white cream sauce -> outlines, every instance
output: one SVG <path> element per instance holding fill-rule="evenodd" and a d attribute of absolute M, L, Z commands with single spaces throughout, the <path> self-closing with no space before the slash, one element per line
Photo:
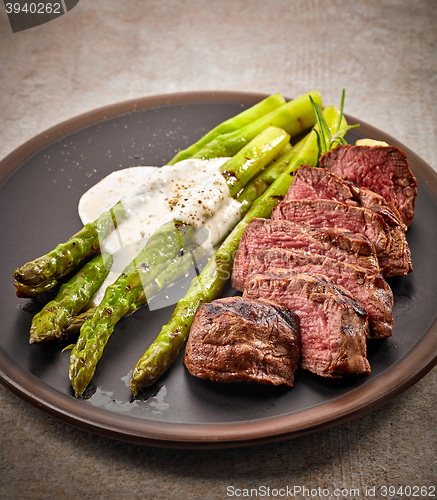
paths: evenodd
<path fill-rule="evenodd" d="M 80 218 L 84 224 L 97 219 L 100 215 L 120 201 L 125 208 L 125 217 L 117 223 L 117 227 L 100 241 L 101 251 L 109 253 L 113 256 L 113 263 L 109 275 L 94 297 L 91 305 L 97 305 L 103 297 L 105 289 L 116 280 L 119 275 L 145 245 L 149 237 L 160 227 L 167 222 L 173 220 L 184 222 L 209 231 L 206 241 L 203 235 L 201 244 L 206 247 L 208 253 L 219 244 L 241 217 L 241 204 L 229 196 L 229 188 L 219 169 L 229 158 L 219 158 L 211 160 L 203 160 L 191 159 L 182 161 L 173 166 L 153 167 L 134 167 L 114 172 L 103 179 L 85 193 L 80 200 L 78 209 Z"/>
<path fill-rule="evenodd" d="M 83 224 L 95 221 L 102 213 L 110 209 L 120 200 L 122 196 L 134 189 L 142 180 L 147 178 L 158 169 L 158 167 L 144 166 L 127 168 L 112 172 L 85 192 L 79 200 L 78 209 L 79 216 Z"/>

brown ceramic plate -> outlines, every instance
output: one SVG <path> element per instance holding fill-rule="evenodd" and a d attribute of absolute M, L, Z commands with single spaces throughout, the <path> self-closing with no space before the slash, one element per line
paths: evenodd
<path fill-rule="evenodd" d="M 134 400 L 127 386 L 132 368 L 170 316 L 173 306 L 152 311 L 145 307 L 119 323 L 106 348 L 85 399 L 74 399 L 67 375 L 69 354 L 60 352 L 67 342 L 44 345 L 28 345 L 28 333 L 32 317 L 48 298 L 35 301 L 15 298 L 12 276 L 14 268 L 48 251 L 80 228 L 76 205 L 82 193 L 106 174 L 120 168 L 136 165 L 162 165 L 180 148 L 191 143 L 217 123 L 265 97 L 255 94 L 224 92 L 199 92 L 144 98 L 111 106 L 85 114 L 54 127 L 24 144 L 0 163 L 0 201 L 2 250 L 0 284 L 0 373 L 3 384 L 28 402 L 62 420 L 83 429 L 116 439 L 157 446 L 198 448 L 240 446 L 291 438 L 326 428 L 360 416 L 378 407 L 416 382 L 435 365 L 437 346 L 436 323 L 437 269 L 435 262 L 437 243 L 437 174 L 416 155 L 387 135 L 365 124 L 349 133 L 349 143 L 364 136 L 382 140 L 401 147 L 406 153 L 419 184 L 415 218 L 408 232 L 415 270 L 410 276 L 389 280 L 395 295 L 393 337 L 369 346 L 372 375 L 352 381 L 328 381 L 303 372 L 297 373 L 294 389 L 215 384 L 189 376 L 180 357 L 156 385 Z M 235 294 L 230 285 L 225 291 L 226 296 Z M 358 121 L 348 116 L 350 124 Z"/>

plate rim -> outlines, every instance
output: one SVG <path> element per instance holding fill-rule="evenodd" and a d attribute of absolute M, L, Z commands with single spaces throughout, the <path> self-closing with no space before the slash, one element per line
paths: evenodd
<path fill-rule="evenodd" d="M 105 437 L 138 444 L 169 448 L 225 448 L 254 445 L 292 439 L 329 428 L 360 417 L 380 407 L 413 385 L 431 370 L 437 364 L 437 316 L 418 343 L 402 358 L 371 381 L 332 400 L 294 413 L 276 417 L 270 417 L 252 422 L 197 424 L 148 421 L 135 417 L 118 414 L 96 407 L 64 394 L 42 382 L 35 376 L 20 366 L 10 355 L 0 348 L 0 382 L 13 393 L 33 406 L 71 425 Z M 49 144 L 81 129 L 108 119 L 141 110 L 178 104 L 186 105 L 204 102 L 257 102 L 271 94 L 235 91 L 191 91 L 140 97 L 107 105 L 83 113 L 63 121 L 39 133 L 19 146 L 0 161 L 0 185 L 27 159 Z M 371 132 L 374 139 L 389 139 L 390 143 L 401 148 L 414 163 L 414 172 L 424 183 L 433 198 L 437 198 L 437 173 L 415 153 L 391 136 L 369 124 L 345 114 L 349 124 L 359 123 Z M 385 377 L 384 391 L 380 390 L 381 377 Z"/>

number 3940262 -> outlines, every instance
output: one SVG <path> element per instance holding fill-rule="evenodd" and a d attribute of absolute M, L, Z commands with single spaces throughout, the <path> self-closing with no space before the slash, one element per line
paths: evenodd
<path fill-rule="evenodd" d="M 63 10 L 61 10 L 61 3 L 57 2 L 53 3 L 47 2 L 36 2 L 16 3 L 9 2 L 5 4 L 7 14 L 13 14 L 11 13 L 20 14 L 63 14 Z"/>

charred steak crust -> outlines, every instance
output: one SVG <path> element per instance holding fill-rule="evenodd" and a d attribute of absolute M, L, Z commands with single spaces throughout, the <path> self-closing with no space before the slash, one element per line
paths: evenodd
<path fill-rule="evenodd" d="M 252 299 L 261 298 L 273 300 L 293 311 L 299 319 L 301 342 L 301 367 L 318 375 L 331 378 L 355 374 L 370 374 L 370 366 L 366 356 L 366 339 L 368 328 L 368 322 L 366 313 L 347 291 L 331 282 L 321 275 L 295 274 L 278 271 L 252 275 L 247 281 L 243 297 Z"/>
<path fill-rule="evenodd" d="M 258 250 L 252 255 L 249 264 L 248 275 L 266 273 L 270 270 L 281 269 L 290 273 L 302 273 L 323 275 L 334 283 L 343 287 L 350 292 L 366 311 L 369 319 L 369 338 L 384 338 L 392 335 L 393 321 L 392 309 L 394 300 L 391 288 L 380 274 L 375 274 L 361 267 L 332 259 L 328 257 L 310 253 L 304 250 L 276 248 Z"/>
<path fill-rule="evenodd" d="M 374 272 L 379 274 L 379 266 L 374 246 L 369 241 L 366 237 L 343 230 L 330 228 L 317 228 L 302 224 L 297 224 L 284 220 L 275 220 L 254 218 L 248 225 L 243 233 L 235 258 L 232 275 L 232 286 L 239 291 L 243 290 L 249 266 L 250 257 L 255 251 L 265 248 L 277 247 L 286 248 L 300 248 L 317 254 L 324 255 L 339 260 L 359 265 Z"/>
<path fill-rule="evenodd" d="M 293 313 L 274 302 L 258 299 L 247 299 L 238 296 L 214 300 L 201 306 L 195 317 L 186 346 L 184 362 L 190 374 L 197 377 L 219 382 L 256 382 L 269 385 L 293 385 L 294 373 L 298 366 L 300 351 L 300 337 L 297 317 Z"/>
<path fill-rule="evenodd" d="M 405 154 L 395 146 L 361 146 L 341 145 L 322 155 L 320 159 L 320 165 L 338 176 L 344 176 L 359 186 L 368 188 L 382 196 L 396 207 L 400 214 L 405 225 L 409 226 L 414 216 L 415 200 L 417 193 L 417 182 L 408 164 Z"/>
<path fill-rule="evenodd" d="M 323 199 L 284 200 L 274 208 L 272 214 L 272 220 L 287 220 L 297 223 L 304 223 L 318 227 L 342 228 L 366 236 L 373 244 L 376 250 L 381 272 L 384 276 L 406 275 L 412 269 L 409 249 L 404 232 L 396 225 L 389 227 L 379 213 L 370 209 L 346 204 L 337 200 Z"/>

